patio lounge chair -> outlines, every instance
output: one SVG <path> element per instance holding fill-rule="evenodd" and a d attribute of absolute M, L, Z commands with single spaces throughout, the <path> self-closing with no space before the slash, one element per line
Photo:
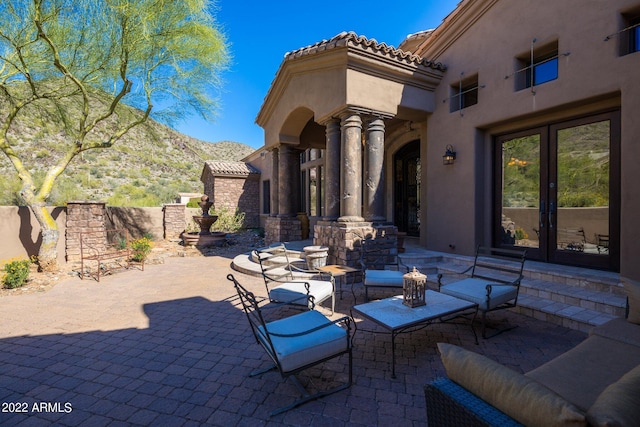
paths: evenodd
<path fill-rule="evenodd" d="M 287 249 L 283 243 L 263 249 L 254 250 L 253 254 L 259 263 L 269 299 L 273 302 L 287 303 L 301 305 L 308 305 L 308 296 L 312 296 L 314 304 L 319 304 L 331 297 L 331 315 L 335 311 L 335 281 L 331 275 L 315 271 L 306 270 L 298 267 L 290 260 Z M 293 272 L 306 273 L 313 278 L 295 279 Z"/>
<path fill-rule="evenodd" d="M 478 309 L 482 314 L 482 335 L 486 340 L 486 314 L 492 311 L 516 307 L 526 254 L 526 250 L 493 248 L 478 246 L 476 252 L 474 264 L 466 270 L 459 274 L 465 274 L 471 271 L 471 277 L 444 285 L 442 283 L 442 274 L 438 274 L 438 284 L 440 292 L 478 304 Z M 493 336 L 513 328 L 507 328 L 497 331 Z"/>
<path fill-rule="evenodd" d="M 365 301 L 369 300 L 368 294 L 369 288 L 403 288 L 403 276 L 410 270 L 401 261 L 394 248 L 390 249 L 378 246 L 374 239 L 362 239 L 361 244 L 360 263 L 363 274 L 363 284 L 365 291 Z"/>
<path fill-rule="evenodd" d="M 265 323 L 261 308 L 254 294 L 240 285 L 233 275 L 229 274 L 226 278 L 233 282 L 257 343 L 263 347 L 273 364 L 267 368 L 253 372 L 249 376 L 254 376 L 277 369 L 283 378 L 290 378 L 302 393 L 303 397 L 284 407 L 271 412 L 271 416 L 276 415 L 305 403 L 350 387 L 352 383 L 352 357 L 351 318 L 347 316 L 332 321 L 318 311 L 313 310 L 313 298 L 310 299 L 310 310 L 281 319 Z M 344 354 L 348 354 L 348 380 L 329 389 L 310 394 L 294 376 L 307 369 Z"/>

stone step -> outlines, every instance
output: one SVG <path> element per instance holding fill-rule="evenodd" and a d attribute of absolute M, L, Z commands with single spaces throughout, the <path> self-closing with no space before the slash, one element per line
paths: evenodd
<path fill-rule="evenodd" d="M 518 305 L 512 311 L 534 318 L 558 325 L 588 333 L 590 329 L 606 322 L 618 316 L 604 313 L 599 311 L 578 306 L 549 300 L 549 299 L 528 295 L 520 294 L 518 301 Z"/>

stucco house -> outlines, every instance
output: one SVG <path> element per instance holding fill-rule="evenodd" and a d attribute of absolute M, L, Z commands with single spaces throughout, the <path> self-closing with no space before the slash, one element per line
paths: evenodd
<path fill-rule="evenodd" d="M 314 244 L 332 246 L 332 262 L 350 264 L 349 251 L 355 236 L 382 233 L 390 236 L 400 230 L 418 238 L 420 245 L 436 251 L 471 255 L 478 244 L 509 247 L 528 247 L 528 257 L 534 261 L 617 271 L 623 281 L 640 281 L 640 220 L 640 169 L 636 163 L 640 160 L 640 82 L 640 1 L 526 0 L 518 1 L 462 0 L 437 28 L 411 35 L 396 48 L 352 33 L 344 33 L 286 54 L 256 119 L 265 132 L 264 146 L 243 160 L 260 171 L 260 219 L 269 241 L 287 241 L 298 223 L 297 212 L 306 212 L 314 229 Z"/>

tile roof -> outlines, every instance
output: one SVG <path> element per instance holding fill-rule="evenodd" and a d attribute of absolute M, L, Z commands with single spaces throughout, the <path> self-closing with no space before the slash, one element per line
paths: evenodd
<path fill-rule="evenodd" d="M 439 70 L 446 71 L 446 65 L 438 62 L 434 62 L 417 55 L 413 54 L 383 43 L 379 43 L 374 39 L 369 39 L 364 36 L 359 36 L 353 32 L 342 32 L 328 40 L 323 40 L 315 44 L 292 51 L 285 54 L 284 61 L 289 60 L 331 49 L 338 47 L 350 46 L 357 47 L 364 49 L 371 49 L 383 54 L 397 59 L 419 64 Z"/>
<path fill-rule="evenodd" d="M 211 160 L 205 162 L 205 167 L 209 169 L 213 175 L 240 176 L 246 176 L 254 174 L 260 174 L 259 170 L 249 164 L 238 161 L 225 161 Z"/>

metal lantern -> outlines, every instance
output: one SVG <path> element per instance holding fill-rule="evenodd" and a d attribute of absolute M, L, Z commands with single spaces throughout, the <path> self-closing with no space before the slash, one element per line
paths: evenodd
<path fill-rule="evenodd" d="M 403 276 L 403 304 L 409 307 L 413 308 L 426 305 L 426 301 L 425 297 L 427 276 L 421 273 L 413 266 L 413 270 Z"/>

